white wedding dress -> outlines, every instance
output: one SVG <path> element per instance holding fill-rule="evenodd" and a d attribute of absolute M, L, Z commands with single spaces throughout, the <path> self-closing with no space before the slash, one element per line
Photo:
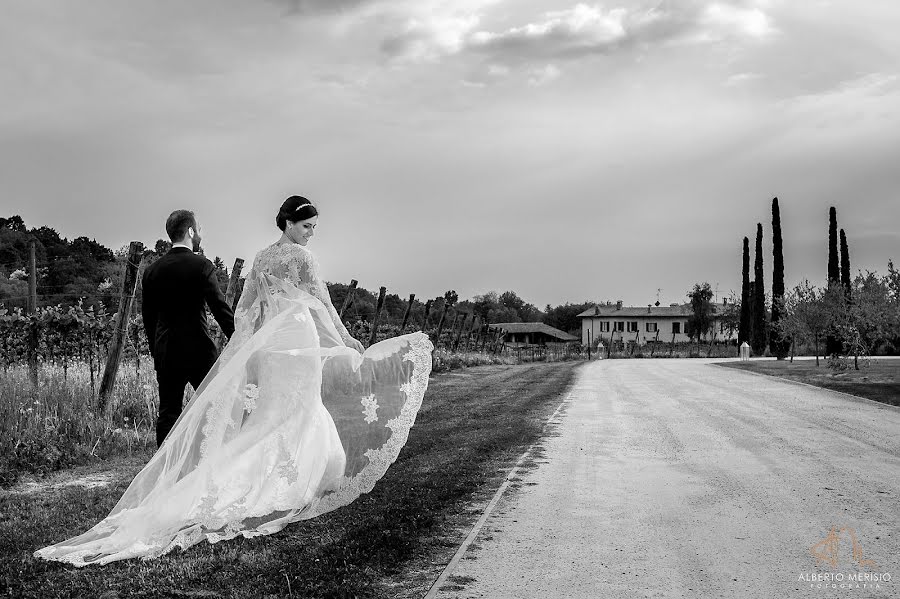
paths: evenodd
<path fill-rule="evenodd" d="M 426 390 L 431 369 L 433 344 L 419 331 L 372 344 L 362 355 L 344 344 L 349 335 L 332 304 L 312 252 L 297 244 L 276 244 L 258 252 L 235 313 L 236 332 L 156 454 L 134 480 L 108 516 L 84 534 L 34 552 L 37 557 L 83 566 L 136 557 L 151 558 L 206 540 L 213 543 L 240 535 L 247 537 L 275 533 L 291 522 L 311 518 L 345 505 L 372 489 L 404 446 Z"/>

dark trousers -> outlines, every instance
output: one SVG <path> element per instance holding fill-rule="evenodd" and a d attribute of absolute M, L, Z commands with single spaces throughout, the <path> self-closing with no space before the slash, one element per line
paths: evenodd
<path fill-rule="evenodd" d="M 189 382 L 196 391 L 216 361 L 212 357 L 209 361 L 183 365 L 157 370 L 157 380 L 159 388 L 159 414 L 156 427 L 157 448 L 161 445 L 182 412 L 185 387 Z"/>

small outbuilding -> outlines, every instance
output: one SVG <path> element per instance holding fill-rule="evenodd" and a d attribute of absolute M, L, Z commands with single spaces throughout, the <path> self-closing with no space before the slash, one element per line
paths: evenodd
<path fill-rule="evenodd" d="M 508 323 L 493 323 L 490 328 L 502 330 L 501 339 L 507 346 L 514 347 L 532 346 L 536 345 L 547 346 L 570 343 L 575 344 L 579 342 L 579 338 L 561 330 L 540 322 L 512 322 Z"/>

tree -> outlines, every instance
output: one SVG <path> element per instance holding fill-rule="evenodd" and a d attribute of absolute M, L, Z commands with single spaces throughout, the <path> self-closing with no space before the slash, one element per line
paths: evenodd
<path fill-rule="evenodd" d="M 849 300 L 852 296 L 851 290 L 852 288 L 852 284 L 850 270 L 850 260 L 847 239 L 844 229 L 840 229 L 840 279 Z"/>
<path fill-rule="evenodd" d="M 889 276 L 882 277 L 870 271 L 859 273 L 852 283 L 852 295 L 853 299 L 850 305 L 851 321 L 860 335 L 861 349 L 867 353 L 871 353 L 879 344 L 890 341 L 896 321 L 896 315 L 892 309 L 892 302 L 890 282 Z"/>
<path fill-rule="evenodd" d="M 0 228 L 7 228 L 13 231 L 21 232 L 23 233 L 27 231 L 24 221 L 20 215 L 14 215 L 8 218 L 0 218 Z"/>
<path fill-rule="evenodd" d="M 742 280 L 742 284 L 740 306 L 740 319 L 738 331 L 738 344 L 745 342 L 749 342 L 751 338 L 752 320 L 752 309 L 750 297 L 751 293 L 751 286 L 749 276 L 749 238 L 743 237 Z"/>
<path fill-rule="evenodd" d="M 229 277 L 227 267 L 220 257 L 216 256 L 213 261 L 217 280 L 220 288 L 224 292 L 226 291 Z"/>
<path fill-rule="evenodd" d="M 580 335 L 581 327 L 581 322 L 577 315 L 594 306 L 594 302 L 586 302 L 573 304 L 567 302 L 566 304 L 553 307 L 548 304 L 543 315 L 543 322 L 548 325 L 569 333 Z"/>
<path fill-rule="evenodd" d="M 688 319 L 686 327 L 686 334 L 693 340 L 695 337 L 699 345 L 701 337 L 705 336 L 712 330 L 713 324 L 713 309 L 712 304 L 713 292 L 708 282 L 694 284 L 693 288 L 687 295 L 690 300 L 692 312 Z"/>
<path fill-rule="evenodd" d="M 832 206 L 829 210 L 828 251 L 828 261 L 826 289 L 830 288 L 833 283 L 840 284 L 840 270 L 838 254 L 838 235 L 837 228 L 836 209 Z M 826 347 L 825 352 L 829 355 L 834 355 L 841 352 L 841 342 L 830 332 L 826 339 Z"/>
<path fill-rule="evenodd" d="M 737 332 L 739 333 L 744 310 L 741 298 L 737 297 L 736 292 L 732 291 L 729 297 L 726 301 L 718 320 L 726 337 L 730 338 Z"/>
<path fill-rule="evenodd" d="M 172 243 L 170 241 L 162 239 L 158 239 L 155 244 L 154 252 L 159 256 L 165 255 L 172 247 Z"/>
<path fill-rule="evenodd" d="M 762 247 L 763 237 L 763 230 L 762 223 L 757 223 L 757 230 L 754 271 L 755 277 L 754 283 L 752 315 L 753 321 L 751 346 L 755 355 L 764 355 L 767 344 L 767 322 L 766 313 Z"/>
<path fill-rule="evenodd" d="M 449 290 L 445 292 L 443 297 L 444 301 L 451 307 L 457 303 L 458 299 L 458 293 L 454 290 Z"/>
<path fill-rule="evenodd" d="M 778 324 L 782 314 L 784 298 L 784 266 L 782 234 L 779 203 L 777 197 L 772 200 L 773 255 L 773 271 L 771 319 L 770 352 L 780 360 L 785 358 L 789 349 L 789 342 L 782 336 Z"/>
<path fill-rule="evenodd" d="M 792 292 L 785 298 L 783 317 L 778 324 L 783 336 L 790 338 L 793 343 L 811 338 L 814 342 L 814 348 L 817 367 L 819 363 L 819 340 L 827 328 L 827 324 L 824 309 L 824 293 L 808 281 L 804 280 L 794 288 Z"/>

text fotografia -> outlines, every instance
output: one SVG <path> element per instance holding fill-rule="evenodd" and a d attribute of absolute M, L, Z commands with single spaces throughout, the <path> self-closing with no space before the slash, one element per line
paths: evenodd
<path fill-rule="evenodd" d="M 889 573 L 857 572 L 809 572 L 799 574 L 798 581 L 810 583 L 810 588 L 821 589 L 856 589 L 879 590 L 882 584 L 890 583 L 893 576 Z"/>

